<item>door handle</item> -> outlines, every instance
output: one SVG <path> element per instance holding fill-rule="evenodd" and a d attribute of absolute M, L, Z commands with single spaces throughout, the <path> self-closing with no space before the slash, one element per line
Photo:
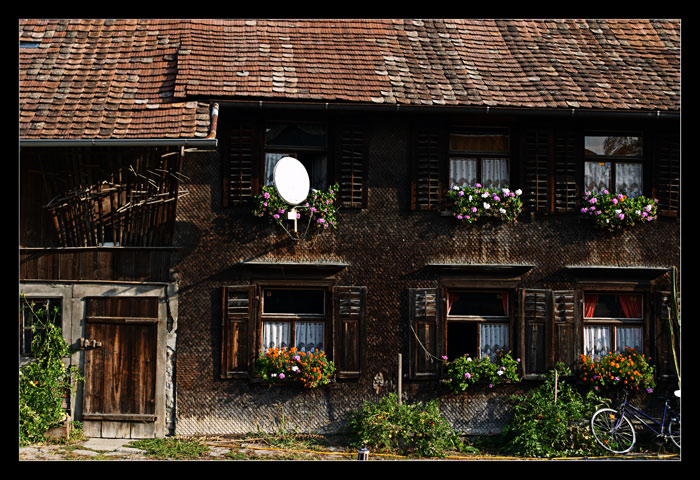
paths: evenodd
<path fill-rule="evenodd" d="M 88 339 L 81 337 L 79 340 L 79 346 L 81 350 L 95 349 L 96 348 L 102 347 L 102 342 L 97 341 L 93 339 Z"/>

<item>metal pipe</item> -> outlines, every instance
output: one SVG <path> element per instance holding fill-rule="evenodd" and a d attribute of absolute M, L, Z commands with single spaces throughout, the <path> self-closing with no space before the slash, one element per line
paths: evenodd
<path fill-rule="evenodd" d="M 217 128 L 219 109 L 219 104 L 215 102 L 212 106 L 211 119 L 211 123 L 210 132 L 206 139 L 216 139 Z"/>
<path fill-rule="evenodd" d="M 110 138 L 102 139 L 34 139 L 20 138 L 19 143 L 20 147 L 75 147 L 98 146 L 141 146 L 145 147 L 158 146 L 212 147 L 217 147 L 217 138 L 190 138 L 168 139 L 160 139 L 156 138 L 150 139 L 114 139 Z"/>

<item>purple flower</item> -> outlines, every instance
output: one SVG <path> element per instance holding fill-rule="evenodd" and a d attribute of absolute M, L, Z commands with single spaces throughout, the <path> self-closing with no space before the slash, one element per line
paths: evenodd
<path fill-rule="evenodd" d="M 267 205 L 268 205 L 266 201 L 265 203 L 264 201 L 263 206 L 267 207 Z"/>
<path fill-rule="evenodd" d="M 263 198 L 268 199 L 270 196 L 271 195 L 267 192 L 264 192 L 263 194 Z"/>
<path fill-rule="evenodd" d="M 284 373 L 280 373 L 279 376 L 280 379 L 286 378 L 285 377 Z"/>
<path fill-rule="evenodd" d="M 463 216 L 460 214 L 458 214 L 457 217 L 459 220 L 463 219 Z"/>
<path fill-rule="evenodd" d="M 621 212 L 618 216 L 618 218 L 622 219 L 620 220 L 624 219 L 625 215 L 622 213 Z"/>
<path fill-rule="evenodd" d="M 475 185 L 476 188 L 480 188 L 481 186 L 481 184 L 477 183 Z"/>
<path fill-rule="evenodd" d="M 604 189 L 602 193 L 605 194 L 609 194 L 609 191 L 606 189 Z"/>
<path fill-rule="evenodd" d="M 613 204 L 617 204 L 618 202 L 617 198 L 612 198 L 611 201 Z"/>
<path fill-rule="evenodd" d="M 597 198 L 594 197 L 590 199 L 589 202 L 591 204 L 595 204 L 597 202 Z"/>
<path fill-rule="evenodd" d="M 500 197 L 496 194 L 493 194 L 493 200 L 496 201 L 500 201 Z"/>
<path fill-rule="evenodd" d="M 319 218 L 318 221 L 318 223 L 322 224 L 326 222 L 325 221 L 323 218 Z"/>
<path fill-rule="evenodd" d="M 493 384 L 489 384 L 489 388 L 492 388 L 493 386 Z"/>
<path fill-rule="evenodd" d="M 310 207 L 310 212 L 316 212 L 316 208 L 314 207 Z"/>
<path fill-rule="evenodd" d="M 581 208 L 581 213 L 587 213 L 588 209 L 584 207 L 585 208 Z"/>
<path fill-rule="evenodd" d="M 301 360 L 300 359 L 300 356 L 296 355 L 298 356 L 293 356 L 292 358 L 297 361 Z"/>
<path fill-rule="evenodd" d="M 460 190 L 458 193 L 458 196 L 464 196 L 464 192 Z"/>
<path fill-rule="evenodd" d="M 279 210 L 278 208 L 278 212 L 281 214 L 284 214 L 285 213 L 285 209 L 284 208 L 280 208 Z"/>
<path fill-rule="evenodd" d="M 274 213 L 273 218 L 278 219 L 281 217 L 277 214 L 275 214 Z"/>
<path fill-rule="evenodd" d="M 464 377 L 467 379 L 471 378 L 471 374 L 467 372 L 467 373 L 464 374 Z"/>
<path fill-rule="evenodd" d="M 443 360 L 447 360 L 448 358 L 448 357 L 444 355 L 441 357 Z"/>
<path fill-rule="evenodd" d="M 649 392 L 649 394 L 653 392 L 653 390 L 651 388 L 647 387 L 646 390 L 648 394 Z"/>
<path fill-rule="evenodd" d="M 471 211 L 474 213 L 477 212 L 477 208 L 475 207 L 471 207 Z"/>

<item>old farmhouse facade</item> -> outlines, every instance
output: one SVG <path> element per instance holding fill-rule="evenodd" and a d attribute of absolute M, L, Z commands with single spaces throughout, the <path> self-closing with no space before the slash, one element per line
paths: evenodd
<path fill-rule="evenodd" d="M 558 361 L 575 368 L 580 355 L 636 347 L 652 358 L 660 387 L 676 378 L 667 325 L 672 270 L 680 267 L 680 22 L 676 20 L 414 20 L 410 19 L 54 20 L 19 21 L 19 293 L 26 299 L 60 305 L 64 338 L 77 349 L 70 360 L 86 377 L 66 406 L 91 436 L 136 438 L 180 434 L 276 431 L 282 424 L 304 432 L 337 432 L 361 403 L 399 390 L 406 402 L 439 398 L 442 412 L 457 429 L 474 434 L 499 432 L 509 415 L 507 396 L 532 386 Z M 274 166 L 288 155 L 304 164 L 313 193 L 333 191 L 335 215 L 313 223 L 259 216 L 263 193 L 274 187 Z M 255 360 L 271 345 L 323 351 L 337 366 L 332 383 L 311 390 L 295 384 L 270 387 L 254 373 Z M 519 358 L 522 382 L 493 389 L 482 383 L 460 395 L 442 387 L 442 357 L 495 355 L 501 349 Z M 600 226 L 585 201 L 603 190 L 654 200 L 655 218 L 613 231 Z M 451 193 L 480 184 L 522 201 L 516 222 L 485 215 L 472 223 L 452 213 Z M 29 361 L 22 335 L 19 353 Z"/>

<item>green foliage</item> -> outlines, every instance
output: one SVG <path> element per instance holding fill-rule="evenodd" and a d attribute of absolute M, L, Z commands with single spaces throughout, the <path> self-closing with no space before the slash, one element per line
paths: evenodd
<path fill-rule="evenodd" d="M 25 445 L 44 441 L 44 435 L 49 429 L 62 423 L 65 413 L 62 405 L 63 397 L 71 393 L 74 387 L 72 379 L 81 380 L 75 367 L 66 370 L 62 360 L 70 355 L 70 349 L 62 335 L 61 329 L 53 321 L 61 315 L 57 306 L 49 312 L 44 306 L 35 310 L 36 305 L 23 298 L 22 310 L 28 309 L 32 319 L 32 328 L 33 338 L 31 347 L 34 360 L 19 368 L 19 402 L 20 444 Z"/>
<path fill-rule="evenodd" d="M 302 225 L 306 224 L 306 230 L 323 231 L 327 229 L 337 227 L 337 209 L 335 203 L 339 186 L 336 184 L 329 187 L 327 191 L 312 190 L 304 203 L 296 207 L 297 213 L 297 220 Z M 287 219 L 289 205 L 282 199 L 274 186 L 263 186 L 261 194 L 255 196 L 253 214 L 257 216 L 267 218 L 272 222 L 286 229 L 283 224 Z"/>
<path fill-rule="evenodd" d="M 581 213 L 592 218 L 596 226 L 602 229 L 612 231 L 632 226 L 638 223 L 647 223 L 657 218 L 657 204 L 658 200 L 640 196 L 632 198 L 620 193 L 612 193 L 605 190 L 598 195 L 587 191 L 582 200 Z"/>
<path fill-rule="evenodd" d="M 584 397 L 572 386 L 564 381 L 563 377 L 571 375 L 571 371 L 560 363 L 553 370 L 549 372 L 543 384 L 538 388 L 523 396 L 513 396 L 514 406 L 514 414 L 509 424 L 503 429 L 502 436 L 506 453 L 532 457 L 550 457 L 591 454 L 597 450 L 587 425 L 588 420 L 604 401 L 591 390 Z M 558 381 L 555 382 L 555 372 L 558 372 Z M 557 388 L 555 401 L 555 384 Z"/>
<path fill-rule="evenodd" d="M 450 361 L 444 356 L 446 377 L 442 381 L 449 389 L 456 393 L 464 391 L 471 385 L 480 380 L 488 382 L 489 387 L 502 382 L 517 382 L 519 378 L 517 373 L 519 360 L 513 359 L 509 353 L 499 355 L 497 361 L 492 363 L 489 357 L 485 356 L 481 358 L 473 359 L 467 355 L 462 356 Z"/>
<path fill-rule="evenodd" d="M 129 442 L 128 446 L 146 451 L 146 456 L 162 459 L 171 459 L 178 460 L 195 459 L 204 455 L 210 448 L 199 439 L 161 438 L 146 439 Z"/>
<path fill-rule="evenodd" d="M 654 374 L 654 367 L 648 363 L 646 357 L 634 349 L 626 348 L 624 352 L 610 352 L 606 355 L 596 358 L 589 356 L 581 355 L 582 363 L 580 373 L 580 377 L 583 382 L 602 393 L 619 388 L 630 390 L 638 390 L 643 387 L 650 394 L 655 387 Z"/>
<path fill-rule="evenodd" d="M 357 448 L 367 446 L 371 451 L 423 457 L 444 457 L 446 452 L 460 446 L 457 434 L 439 411 L 438 403 L 434 400 L 427 403 L 399 404 L 397 395 L 392 393 L 375 403 L 366 401 L 361 408 L 355 412 L 349 423 L 350 446 Z"/>
<path fill-rule="evenodd" d="M 480 216 L 490 216 L 495 217 L 506 223 L 515 221 L 522 210 L 521 190 L 512 191 L 506 187 L 499 189 L 487 188 L 477 184 L 473 186 L 463 187 L 455 186 L 446 192 L 446 200 L 452 203 L 453 214 L 460 222 L 469 224 L 477 221 Z"/>

